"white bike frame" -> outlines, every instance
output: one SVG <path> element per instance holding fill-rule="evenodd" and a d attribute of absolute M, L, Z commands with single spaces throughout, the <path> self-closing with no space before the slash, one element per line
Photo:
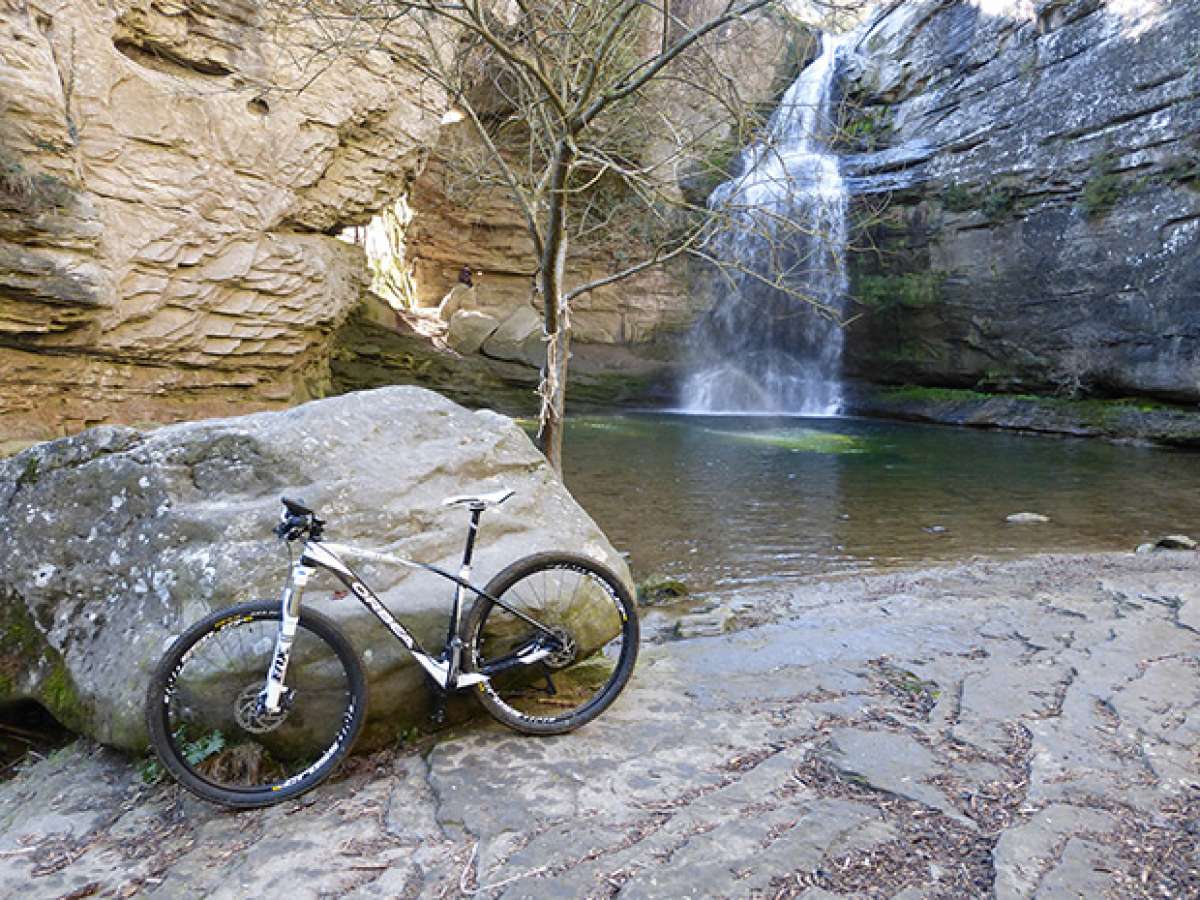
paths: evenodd
<path fill-rule="evenodd" d="M 438 567 L 397 556 L 313 539 L 307 539 L 298 561 L 293 565 L 280 599 L 282 619 L 268 674 L 263 706 L 267 713 L 279 712 L 286 694 L 285 681 L 292 646 L 299 621 L 303 592 L 309 580 L 318 568 L 332 572 L 362 604 L 405 646 L 440 689 L 445 691 L 485 683 L 489 680 L 486 674 L 461 672 L 462 641 L 460 631 L 462 606 L 466 591 L 490 600 L 557 641 L 552 629 L 469 583 L 472 554 L 482 508 L 471 507 L 472 516 L 460 574 L 456 576 Z M 377 596 L 343 560 L 342 555 L 355 556 L 369 561 L 430 571 L 456 584 L 446 645 L 440 657 L 435 657 L 424 650 L 414 636 L 390 613 Z M 519 664 L 528 665 L 550 656 L 554 648 L 541 646 L 519 656 Z"/>

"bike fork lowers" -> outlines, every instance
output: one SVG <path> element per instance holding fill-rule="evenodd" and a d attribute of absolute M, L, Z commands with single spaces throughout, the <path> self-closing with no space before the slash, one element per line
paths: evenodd
<path fill-rule="evenodd" d="M 263 712 L 276 713 L 280 711 L 285 695 L 284 681 L 299 621 L 302 593 L 314 571 L 311 567 L 297 563 L 292 569 L 290 578 L 280 598 L 281 621 L 276 643 L 267 677 L 266 687 L 261 700 Z"/>

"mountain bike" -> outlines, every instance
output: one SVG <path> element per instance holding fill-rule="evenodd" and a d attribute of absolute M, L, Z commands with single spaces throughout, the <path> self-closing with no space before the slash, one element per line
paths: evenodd
<path fill-rule="evenodd" d="M 183 786 L 207 800 L 235 807 L 265 806 L 297 796 L 324 781 L 350 751 L 366 720 L 368 682 L 359 655 L 332 620 L 300 604 L 306 585 L 319 568 L 332 573 L 410 653 L 436 686 L 434 721 L 440 721 L 447 693 L 469 688 L 492 717 L 517 731 L 537 735 L 563 734 L 586 724 L 607 709 L 628 682 L 638 654 L 639 625 L 633 600 L 620 578 L 592 559 L 569 553 L 537 553 L 510 564 L 480 589 L 470 582 L 472 557 L 482 512 L 511 498 L 512 490 L 490 494 L 448 498 L 446 506 L 465 506 L 471 513 L 460 570 L 457 576 L 434 565 L 324 541 L 325 522 L 302 501 L 285 498 L 275 534 L 288 543 L 304 540 L 278 601 L 252 601 L 215 611 L 189 628 L 174 641 L 153 671 L 147 695 L 146 718 L 151 744 L 164 768 Z M 428 652 L 342 558 L 355 557 L 430 571 L 455 584 L 445 643 L 436 655 Z M 469 594 L 475 599 L 463 622 L 462 611 Z"/>

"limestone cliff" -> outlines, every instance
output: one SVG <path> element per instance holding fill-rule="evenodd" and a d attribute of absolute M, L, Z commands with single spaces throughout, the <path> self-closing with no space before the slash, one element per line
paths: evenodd
<path fill-rule="evenodd" d="M 0 400 L 4 421 L 0 440 L 48 438 L 102 421 L 164 421 L 284 405 L 318 394 L 327 380 L 331 333 L 359 298 L 365 269 L 360 250 L 331 236 L 347 225 L 362 222 L 405 189 L 436 129 L 445 98 L 417 78 L 409 61 L 417 51 L 400 33 L 374 49 L 318 67 L 277 45 L 252 0 L 32 0 L 0 4 Z"/>
<path fill-rule="evenodd" d="M 846 371 L 871 380 L 1092 395 L 1150 395 L 1186 402 L 1200 397 L 1200 1 L 1062 0 L 973 2 L 926 0 L 891 4 L 863 29 L 858 60 L 846 87 L 847 168 L 859 197 L 853 285 L 861 315 L 847 333 Z"/>
<path fill-rule="evenodd" d="M 464 264 L 484 273 L 475 296 L 501 320 L 531 300 L 528 239 L 514 210 L 501 196 L 456 196 L 436 164 L 416 180 L 438 135 L 447 99 L 416 73 L 422 44 L 400 30 L 369 50 L 314 61 L 304 49 L 306 35 L 280 29 L 250 0 L 0 0 L 0 413 L 0 445 L 50 438 L 102 422 L 135 424 L 195 418 L 292 404 L 360 380 L 331 377 L 330 360 L 358 354 L 341 330 L 371 276 L 359 246 L 336 237 L 406 197 L 414 222 L 391 239 L 408 241 L 401 264 L 382 272 L 426 305 L 436 306 Z M 639 345 L 684 331 L 694 314 L 693 294 L 679 268 L 651 273 L 578 299 L 573 320 L 578 347 L 597 346 L 596 369 L 645 365 Z M 729 68 L 749 54 L 759 62 L 729 82 L 730 93 L 761 101 L 786 78 L 792 35 L 762 16 L 731 28 L 698 64 Z M 646 93 L 646 104 L 679 108 L 708 141 L 700 150 L 719 157 L 735 139 L 721 104 L 675 83 Z M 574 256 L 570 278 L 576 283 L 617 269 L 628 249 L 627 235 L 615 234 Z M 710 14 L 718 0 L 683 0 L 673 10 L 686 18 Z M 382 365 L 373 383 L 406 380 L 405 372 Z M 645 135 L 649 154 L 670 135 Z M 436 360 L 453 373 L 456 356 Z"/>

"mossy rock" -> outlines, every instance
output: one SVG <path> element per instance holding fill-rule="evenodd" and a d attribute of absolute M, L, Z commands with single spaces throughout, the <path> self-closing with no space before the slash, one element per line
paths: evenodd
<path fill-rule="evenodd" d="M 1196 190 L 1200 190 L 1200 153 L 1171 157 L 1164 166 L 1162 176 L 1168 183 L 1181 185 Z"/>
<path fill-rule="evenodd" d="M 1099 218 L 1111 210 L 1117 204 L 1124 194 L 1124 184 L 1120 176 L 1113 174 L 1101 174 L 1093 177 L 1086 182 L 1080 197 L 1080 204 L 1087 216 L 1091 218 Z"/>
<path fill-rule="evenodd" d="M 977 211 L 981 213 L 991 222 L 1000 223 L 1011 217 L 1016 212 L 1021 191 L 1019 186 L 1013 183 L 1001 181 L 984 185 L 980 190 L 974 191 L 961 184 L 953 182 L 946 185 L 937 198 L 946 210 L 958 213 Z"/>
<path fill-rule="evenodd" d="M 980 210 L 986 218 L 993 222 L 1000 222 L 1008 218 L 1014 213 L 1019 192 L 1016 188 L 1008 185 L 996 185 L 984 192 L 980 199 Z"/>
<path fill-rule="evenodd" d="M 74 730 L 83 730 L 90 718 L 90 710 L 80 695 L 61 657 L 47 642 L 40 629 L 28 613 L 21 598 L 10 594 L 0 599 L 0 706 L 31 699 L 36 700 L 61 724 Z"/>
<path fill-rule="evenodd" d="M 690 590 L 684 582 L 670 575 L 662 573 L 655 573 L 646 578 L 638 585 L 637 594 L 639 605 L 650 606 L 671 602 L 690 595 Z"/>
<path fill-rule="evenodd" d="M 31 670 L 49 651 L 40 631 L 26 611 L 24 604 L 19 597 L 7 595 L 0 599 L 0 705 L 19 698 L 14 694 L 23 675 L 27 677 Z"/>
<path fill-rule="evenodd" d="M 1101 218 L 1111 211 L 1130 190 L 1130 186 L 1117 170 L 1117 159 L 1113 154 L 1106 152 L 1093 157 L 1091 173 L 1084 183 L 1078 203 L 1088 218 Z"/>
<path fill-rule="evenodd" d="M 206 612 L 248 599 L 277 596 L 287 554 L 270 532 L 279 515 L 278 496 L 299 486 L 345 544 L 386 550 L 419 542 L 414 556 L 451 569 L 461 554 L 465 518 L 440 504 L 440 497 L 489 489 L 501 480 L 517 492 L 505 510 L 506 523 L 487 525 L 476 558 L 480 573 L 493 573 L 534 550 L 580 546 L 631 584 L 626 564 L 570 496 L 525 435 L 500 415 L 466 410 L 435 394 L 409 387 L 395 387 L 308 403 L 285 411 L 164 426 L 145 433 L 109 425 L 35 447 L 0 463 L 0 703 L 37 702 L 63 724 L 108 745 L 136 751 L 145 746 L 144 699 L 148 678 L 170 641 Z M 428 701 L 428 679 L 365 608 L 329 596 L 334 584 L 321 575 L 305 602 L 336 617 L 341 630 L 363 654 L 372 692 L 369 725 L 398 729 L 420 724 Z M 354 562 L 384 602 L 423 640 L 445 636 L 446 593 L 403 568 L 367 562 Z M 602 645 L 620 628 L 610 604 L 595 604 L 610 615 L 592 620 L 572 605 L 569 619 L 583 652 Z M 232 649 L 222 658 L 235 680 L 248 681 Z"/>
<path fill-rule="evenodd" d="M 862 304 L 874 310 L 884 310 L 892 308 L 922 309 L 939 305 L 944 299 L 943 286 L 948 276 L 946 272 L 932 271 L 923 271 L 894 274 L 864 274 L 857 277 L 854 287 L 855 298 Z"/>
<path fill-rule="evenodd" d="M 967 212 L 978 208 L 978 201 L 974 193 L 962 185 L 955 183 L 951 183 L 944 188 L 940 196 L 941 203 L 948 210 L 955 212 Z"/>
<path fill-rule="evenodd" d="M 990 393 L 971 389 L 906 385 L 874 388 L 860 394 L 853 404 L 853 411 L 918 421 L 1007 428 L 1030 431 L 1139 440 L 1167 446 L 1193 448 L 1200 447 L 1200 413 L 1192 406 L 1173 405 L 1149 398 L 1075 399 L 1026 393 Z"/>

